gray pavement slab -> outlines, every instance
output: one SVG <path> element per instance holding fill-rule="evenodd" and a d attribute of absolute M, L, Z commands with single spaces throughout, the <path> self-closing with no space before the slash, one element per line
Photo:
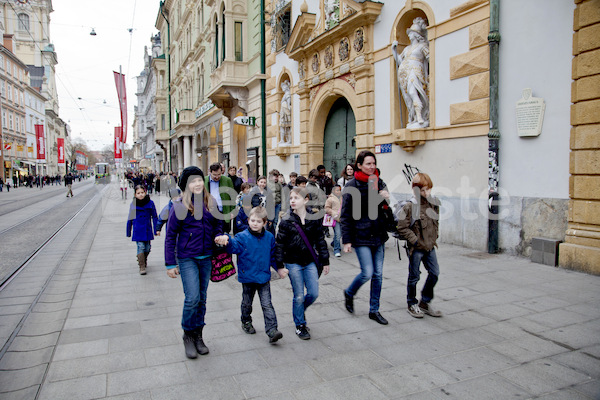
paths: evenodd
<path fill-rule="evenodd" d="M 482 254 L 469 249 L 441 244 L 438 253 L 441 271 L 434 304 L 445 313 L 442 318 L 413 319 L 406 311 L 407 260 L 398 261 L 394 242 L 387 242 L 381 312 L 391 323 L 384 327 L 368 319 L 369 285 L 362 287 L 355 299 L 355 315 L 344 310 L 342 291 L 360 270 L 354 253 L 331 259 L 331 274 L 321 277 L 319 299 L 306 313 L 313 339 L 301 342 L 295 335 L 291 312 L 291 286 L 288 280 L 274 279 L 271 283 L 272 297 L 283 339 L 271 346 L 264 332 L 263 316 L 257 299 L 252 316 L 258 334 L 246 335 L 240 328 L 241 285 L 234 279 L 209 284 L 205 336 L 210 353 L 188 361 L 183 350 L 180 325 L 183 296 L 180 280 L 166 277 L 163 259 L 163 236 L 154 239 L 146 277 L 138 274 L 134 244 L 124 234 L 128 203 L 107 195 L 102 204 L 103 215 L 95 222 L 90 250 L 76 253 L 57 271 L 8 351 L 0 361 L 0 398 L 30 399 L 92 398 L 113 399 L 412 399 L 429 400 L 452 399 L 600 399 L 600 277 L 536 264 L 515 256 Z M 10 319 L 33 300 L 26 288 L 41 284 L 32 273 L 24 273 L 11 290 L 0 292 L 0 332 L 10 332 Z M 53 263 L 65 255 L 56 248 L 40 257 Z M 166 197 L 153 196 L 158 209 L 166 205 Z M 21 360 L 15 356 L 27 353 Z"/>

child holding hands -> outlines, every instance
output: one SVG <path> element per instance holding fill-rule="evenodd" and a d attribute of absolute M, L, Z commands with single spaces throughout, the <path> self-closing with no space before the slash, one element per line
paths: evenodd
<path fill-rule="evenodd" d="M 255 207 L 251 210 L 248 220 L 248 228 L 233 237 L 226 235 L 217 236 L 214 241 L 220 245 L 227 245 L 227 251 L 238 255 L 238 281 L 242 284 L 243 290 L 241 308 L 241 315 L 242 329 L 249 334 L 253 334 L 257 331 L 253 328 L 251 315 L 253 299 L 256 292 L 258 293 L 265 321 L 265 331 L 269 338 L 269 343 L 275 343 L 284 336 L 277 329 L 277 321 L 275 311 L 271 302 L 270 282 L 271 276 L 270 267 L 274 268 L 282 279 L 288 276 L 288 270 L 284 268 L 277 269 L 274 257 L 275 241 L 274 235 L 265 229 L 267 221 L 267 210 L 262 207 Z"/>

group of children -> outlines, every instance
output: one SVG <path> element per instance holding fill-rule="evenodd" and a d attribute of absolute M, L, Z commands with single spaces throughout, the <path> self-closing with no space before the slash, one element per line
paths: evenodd
<path fill-rule="evenodd" d="M 297 336 L 302 340 L 310 339 L 310 330 L 307 326 L 305 311 L 316 299 L 319 293 L 318 280 L 321 273 L 329 274 L 329 254 L 321 220 L 308 217 L 307 204 L 311 197 L 306 188 L 294 187 L 289 194 L 289 211 L 282 217 L 276 236 L 267 227 L 269 222 L 265 205 L 264 187 L 260 185 L 252 200 L 253 207 L 247 216 L 242 205 L 242 197 L 250 194 L 250 186 L 244 182 L 237 200 L 239 211 L 234 228 L 235 235 L 223 234 L 222 229 L 216 230 L 204 229 L 203 233 L 214 241 L 213 245 L 225 246 L 228 253 L 237 254 L 238 281 L 242 283 L 241 324 L 243 331 L 249 334 L 257 333 L 251 318 L 253 299 L 257 292 L 263 312 L 266 333 L 271 344 L 276 342 L 284 336 L 278 329 L 276 316 L 270 293 L 271 267 L 283 279 L 289 276 L 293 292 L 293 315 Z M 181 189 L 175 188 L 170 191 L 171 200 L 159 215 L 143 186 L 135 186 L 135 197 L 131 205 L 127 225 L 127 236 L 137 243 L 137 252 L 140 274 L 146 274 L 146 262 L 150 249 L 150 241 L 161 232 L 162 226 L 172 218 L 181 220 L 169 227 L 165 241 L 165 254 L 169 276 L 175 278 L 184 263 L 182 257 L 192 256 L 177 250 L 184 238 L 191 243 L 193 235 L 181 227 L 189 217 L 197 217 L 194 204 L 203 193 L 205 211 L 210 210 L 210 196 L 206 196 L 206 190 L 200 180 L 193 186 L 187 187 L 188 176 L 183 176 L 188 169 L 195 169 L 188 174 L 204 175 L 197 167 L 187 167 L 180 180 Z M 407 236 L 412 249 L 409 270 L 408 290 L 409 314 L 420 319 L 424 311 L 431 316 L 442 316 L 438 311 L 425 309 L 433 297 L 433 287 L 437 281 L 438 270 L 434 247 L 437 237 L 437 219 L 434 224 L 429 221 L 432 214 L 419 212 L 420 224 L 410 223 L 415 217 L 410 209 L 405 211 L 406 218 L 400 221 L 398 229 Z M 182 325 L 184 329 L 184 344 L 188 358 L 196 358 L 196 353 L 207 354 L 208 349 L 202 340 L 202 331 L 204 320 L 207 280 L 204 287 L 200 284 L 200 301 L 188 299 L 188 289 L 183 281 L 186 296 Z M 333 245 L 335 257 L 339 257 L 341 249 L 340 238 L 341 187 L 335 186 L 325 205 L 325 211 L 335 220 Z M 421 188 L 419 203 L 427 210 L 432 182 L 426 173 L 416 177 L 416 185 Z M 416 295 L 420 261 L 424 263 L 430 273 L 422 293 L 422 301 L 417 306 Z M 206 258 L 210 258 L 210 252 L 204 249 L 202 254 L 193 255 L 201 282 Z M 188 214 L 185 220 L 172 208 L 175 203 L 182 203 Z M 200 315 L 193 311 L 195 323 L 191 325 L 185 311 L 195 307 L 202 308 Z"/>

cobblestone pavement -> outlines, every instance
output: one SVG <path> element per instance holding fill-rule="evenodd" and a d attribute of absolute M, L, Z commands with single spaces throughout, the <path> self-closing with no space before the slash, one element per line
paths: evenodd
<path fill-rule="evenodd" d="M 240 328 L 241 285 L 234 279 L 209 285 L 205 337 L 210 353 L 195 360 L 186 359 L 182 344 L 180 323 L 183 295 L 180 281 L 165 276 L 162 236 L 153 241 L 147 276 L 138 275 L 134 244 L 124 236 L 128 203 L 108 194 L 83 225 L 69 228 L 78 232 L 57 270 L 0 360 L 0 399 L 243 399 L 250 398 L 273 399 L 599 399 L 600 391 L 600 277 L 532 263 L 526 259 L 500 255 L 491 256 L 460 247 L 441 244 L 438 254 L 441 270 L 434 303 L 445 315 L 441 318 L 413 319 L 406 311 L 407 259 L 399 261 L 394 241 L 387 242 L 381 312 L 391 323 L 383 327 L 368 318 L 368 284 L 355 297 L 355 315 L 349 314 L 344 308 L 342 291 L 359 271 L 355 253 L 331 259 L 331 274 L 321 277 L 319 298 L 306 315 L 312 339 L 304 342 L 295 336 L 291 313 L 292 297 L 289 280 L 272 280 L 272 296 L 283 338 L 275 346 L 268 343 L 257 298 L 253 314 L 257 335 L 247 335 Z M 32 302 L 29 283 L 35 280 L 35 271 L 21 273 L 0 296 L 0 321 Z M 166 204 L 165 197 L 152 196 L 161 206 Z"/>

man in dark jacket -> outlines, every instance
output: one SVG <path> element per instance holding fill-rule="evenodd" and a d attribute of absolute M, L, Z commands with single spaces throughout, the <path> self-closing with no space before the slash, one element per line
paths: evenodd
<path fill-rule="evenodd" d="M 70 173 L 66 174 L 64 179 L 65 183 L 65 186 L 68 188 L 66 197 L 73 197 L 72 187 L 73 179 L 72 174 Z"/>

